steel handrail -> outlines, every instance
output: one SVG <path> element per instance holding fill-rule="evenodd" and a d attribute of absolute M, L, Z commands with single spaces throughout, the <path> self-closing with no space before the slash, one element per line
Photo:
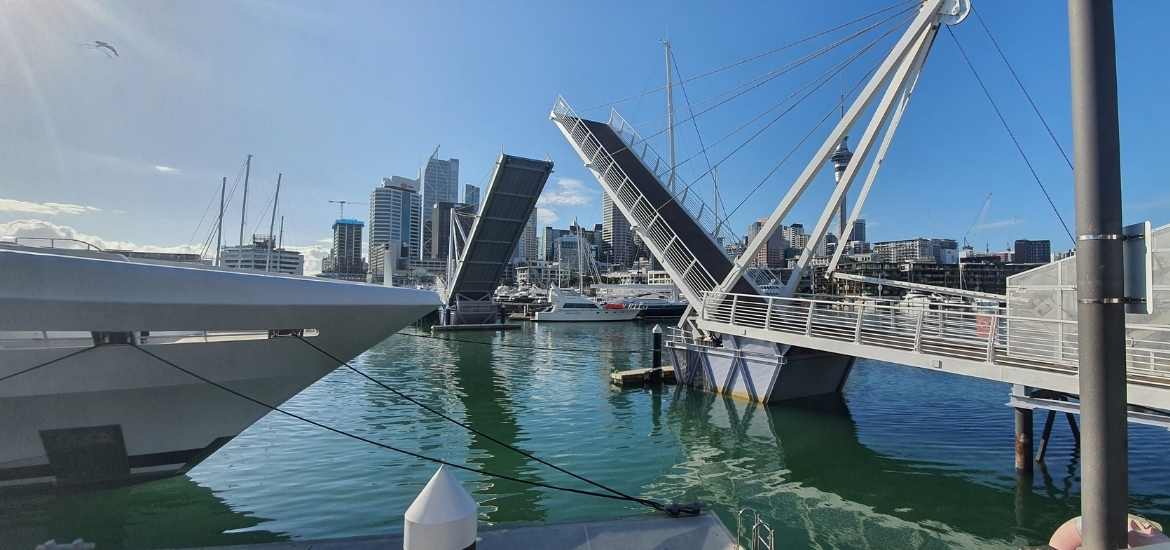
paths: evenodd
<path fill-rule="evenodd" d="M 909 349 L 939 355 L 975 359 L 993 363 L 1003 362 L 1038 368 L 1078 368 L 1076 337 L 1076 322 L 1072 320 L 1009 316 L 1001 312 L 974 312 L 904 306 L 879 305 L 865 302 L 848 303 L 834 300 L 761 296 L 713 291 L 704 293 L 700 311 L 701 320 L 841 341 L 849 341 L 895 349 Z M 1170 326 L 1150 325 L 1127 326 L 1126 352 L 1127 369 L 1145 375 L 1170 376 Z M 1167 340 L 1150 339 L 1150 334 L 1167 334 Z M 1146 337 L 1128 336 L 1136 332 Z M 810 322 L 814 314 L 817 322 Z"/>
<path fill-rule="evenodd" d="M 558 96 L 553 108 L 554 119 L 564 127 L 569 137 L 580 147 L 582 152 L 587 154 L 582 144 L 577 142 L 575 135 L 578 128 L 583 129 L 585 136 L 596 144 L 596 153 L 602 153 L 610 160 L 604 172 L 598 171 L 602 185 L 612 186 L 605 176 L 612 169 L 621 177 L 621 183 L 613 194 L 625 206 L 632 213 L 636 213 L 636 208 L 640 202 L 648 205 L 652 204 L 633 184 L 632 180 L 607 150 L 602 146 L 601 142 L 592 131 L 575 112 L 563 97 Z M 677 238 L 677 233 L 666 222 L 659 225 L 671 234 L 670 244 L 662 248 L 662 254 L 673 264 L 678 263 L 683 265 L 671 265 L 678 271 L 684 285 L 691 286 L 695 283 L 686 276 L 696 265 L 711 283 L 690 289 L 701 298 L 702 293 L 715 287 L 719 282 L 701 263 L 697 262 L 697 257 L 682 240 Z M 686 258 L 671 258 L 668 254 L 669 248 L 678 245 L 689 258 L 689 266 Z M 651 220 L 635 220 L 642 223 L 649 234 L 652 224 L 660 218 L 655 210 Z M 626 188 L 634 197 L 634 201 L 625 201 L 621 191 Z M 574 121 L 570 127 L 561 117 Z M 594 159 L 586 159 L 592 164 Z"/>

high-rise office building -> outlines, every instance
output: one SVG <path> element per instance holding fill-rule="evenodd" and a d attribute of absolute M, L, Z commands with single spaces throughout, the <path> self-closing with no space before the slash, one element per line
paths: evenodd
<path fill-rule="evenodd" d="M 432 220 L 434 224 L 434 230 L 429 257 L 433 259 L 445 261 L 448 255 L 451 233 L 452 216 L 454 216 L 464 232 L 469 232 L 474 221 L 475 213 L 470 206 L 455 202 L 440 202 L 435 204 L 432 210 Z"/>
<path fill-rule="evenodd" d="M 401 247 L 393 255 L 407 257 L 416 257 L 420 254 L 421 238 L 421 219 L 422 211 L 417 180 L 396 176 L 382 179 L 382 186 L 374 189 L 370 194 L 369 233 L 369 250 L 367 257 L 372 259 L 375 251 L 391 241 L 400 243 Z"/>
<path fill-rule="evenodd" d="M 477 186 L 469 184 L 465 184 L 463 194 L 463 203 L 469 205 L 478 213 L 480 204 L 480 188 Z"/>
<path fill-rule="evenodd" d="M 540 254 L 540 245 L 537 239 L 537 210 L 534 208 L 528 220 L 514 249 L 512 258 L 514 263 L 525 261 L 530 262 L 543 259 Z"/>
<path fill-rule="evenodd" d="M 607 193 L 602 193 L 602 209 L 603 231 L 602 239 L 608 252 L 609 262 L 621 267 L 630 267 L 633 263 L 633 243 L 630 224 Z"/>
<path fill-rule="evenodd" d="M 357 219 L 337 219 L 333 225 L 333 241 L 330 254 L 323 263 L 323 276 L 334 276 L 338 278 L 364 280 L 366 271 L 362 256 L 362 236 L 364 223 Z"/>
<path fill-rule="evenodd" d="M 422 190 L 422 209 L 423 213 L 422 236 L 423 245 L 422 255 L 430 258 L 430 252 L 435 249 L 435 245 L 432 241 L 431 236 L 433 228 L 432 219 L 436 204 L 441 202 L 456 203 L 458 199 L 459 159 L 442 160 L 433 155 L 428 161 L 420 177 L 420 183 Z"/>
<path fill-rule="evenodd" d="M 1018 263 L 1036 264 L 1047 263 L 1051 261 L 1051 244 L 1049 240 L 1029 240 L 1019 239 L 1014 242 L 1013 262 Z"/>
<path fill-rule="evenodd" d="M 858 218 L 854 224 L 849 237 L 846 241 L 853 241 L 866 242 L 866 223 L 864 218 Z"/>

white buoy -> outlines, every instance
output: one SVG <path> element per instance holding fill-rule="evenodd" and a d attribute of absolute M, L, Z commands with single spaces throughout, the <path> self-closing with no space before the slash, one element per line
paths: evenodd
<path fill-rule="evenodd" d="M 404 514 L 404 550 L 461 550 L 473 547 L 477 536 L 477 503 L 458 481 L 444 466 L 441 465 Z"/>

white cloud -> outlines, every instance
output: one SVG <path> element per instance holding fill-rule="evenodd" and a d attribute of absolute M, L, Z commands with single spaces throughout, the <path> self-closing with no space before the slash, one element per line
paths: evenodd
<path fill-rule="evenodd" d="M 568 178 L 560 178 L 551 190 L 547 186 L 538 201 L 538 205 L 551 206 L 584 206 L 592 203 L 595 192 L 589 188 L 580 180 Z"/>
<path fill-rule="evenodd" d="M 179 169 L 172 167 L 164 165 L 155 165 L 154 169 L 158 172 L 166 174 L 173 174 L 182 173 Z"/>
<path fill-rule="evenodd" d="M 979 230 L 985 230 L 998 229 L 1018 225 L 1023 223 L 1023 220 L 1016 218 L 1010 218 L 1012 219 L 997 220 L 978 224 L 974 226 L 974 229 Z"/>
<path fill-rule="evenodd" d="M 0 238 L 23 237 L 55 238 L 62 239 L 74 239 L 88 243 L 107 250 L 132 250 L 150 252 L 189 253 L 201 253 L 202 245 L 188 244 L 167 246 L 141 245 L 127 241 L 110 240 L 94 235 L 83 233 L 70 226 L 56 224 L 48 221 L 32 219 L 23 219 L 0 224 Z"/>
<path fill-rule="evenodd" d="M 552 209 L 541 207 L 537 207 L 537 218 L 538 232 L 545 226 L 554 226 L 560 217 L 556 211 Z"/>
<path fill-rule="evenodd" d="M 40 203 L 0 198 L 0 212 L 8 212 L 45 215 L 81 214 L 100 211 L 100 209 L 92 206 L 66 203 L 46 202 Z"/>
<path fill-rule="evenodd" d="M 321 273 L 321 265 L 323 258 L 331 251 L 331 246 L 327 244 L 318 244 L 303 246 L 289 245 L 285 244 L 283 248 L 301 253 L 304 257 L 304 275 L 315 275 Z"/>

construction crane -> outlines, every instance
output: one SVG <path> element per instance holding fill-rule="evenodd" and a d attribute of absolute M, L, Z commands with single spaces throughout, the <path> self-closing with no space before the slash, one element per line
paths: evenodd
<path fill-rule="evenodd" d="M 344 209 L 346 204 L 359 205 L 363 205 L 367 203 L 343 200 L 330 200 L 329 203 L 335 204 L 339 204 L 339 219 L 344 219 Z"/>
<path fill-rule="evenodd" d="M 984 222 L 989 209 L 992 197 L 992 193 L 988 193 L 978 215 L 971 225 L 964 234 L 962 240 L 963 244 L 963 248 L 971 248 L 968 242 L 968 238 L 978 225 Z"/>

